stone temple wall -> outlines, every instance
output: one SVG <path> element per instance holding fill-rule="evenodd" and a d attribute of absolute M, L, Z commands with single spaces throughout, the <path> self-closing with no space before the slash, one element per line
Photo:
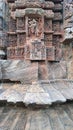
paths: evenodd
<path fill-rule="evenodd" d="M 7 59 L 23 59 L 33 61 L 60 61 L 62 58 L 62 46 L 61 42 L 63 34 L 62 25 L 62 19 L 63 21 L 62 12 L 62 6 L 61 1 L 57 1 L 57 0 L 55 2 L 53 1 L 39 1 L 41 0 L 35 1 L 23 0 L 21 1 L 17 0 L 13 3 L 9 1 L 10 10 L 9 25 L 8 38 L 7 55 Z M 39 51 L 38 49 L 39 47 Z"/>
<path fill-rule="evenodd" d="M 71 78 L 71 76 L 69 76 L 70 72 L 70 66 L 69 68 L 71 62 L 68 62 L 68 57 L 71 57 L 72 49 L 69 47 L 65 47 L 69 45 L 68 44 L 63 44 L 63 37 L 64 37 L 64 41 L 66 43 L 66 35 L 64 36 L 63 25 L 63 0 L 30 0 L 3 0 L 5 1 L 1 1 L 4 3 L 5 7 L 2 6 L 4 11 L 4 17 L 3 28 L 2 33 L 6 36 L 3 36 L 4 41 L 2 44 L 2 49 L 4 49 L 4 54 L 6 55 L 4 60 L 0 60 L 0 70 L 1 72 L 0 79 L 12 81 L 18 81 L 26 83 L 31 83 L 35 81 L 42 80 L 47 80 L 64 79 Z M 66 25 L 64 25 L 65 31 L 67 30 Z M 2 53 L 1 55 L 1 59 L 3 58 Z M 66 13 L 65 9 L 64 13 Z"/>

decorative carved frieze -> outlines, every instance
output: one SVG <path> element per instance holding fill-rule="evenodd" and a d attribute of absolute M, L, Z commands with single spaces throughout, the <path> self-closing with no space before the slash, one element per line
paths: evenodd
<path fill-rule="evenodd" d="M 32 15 L 30 14 L 36 15 L 40 15 L 38 16 L 44 15 L 44 10 L 40 8 L 28 8 L 24 9 L 23 10 L 21 9 L 17 9 L 15 12 L 15 17 L 24 17 L 26 15 Z"/>
<path fill-rule="evenodd" d="M 27 1 L 29 0 L 25 1 L 19 1 L 17 0 L 15 3 L 15 8 L 46 8 L 50 9 L 54 8 L 54 3 L 50 1 L 34 1 L 36 2 L 32 1 Z"/>
<path fill-rule="evenodd" d="M 17 17 L 23 17 L 27 15 L 31 15 L 44 16 L 47 18 L 54 18 L 54 14 L 52 10 L 45 10 L 41 8 L 24 8 L 26 9 L 21 10 L 23 9 L 17 9 L 15 12 L 15 17 L 19 18 Z"/>

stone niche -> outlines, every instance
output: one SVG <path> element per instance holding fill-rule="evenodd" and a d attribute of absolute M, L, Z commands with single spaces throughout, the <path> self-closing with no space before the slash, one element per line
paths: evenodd
<path fill-rule="evenodd" d="M 35 40 L 37 38 L 41 40 L 43 36 L 43 27 L 44 29 L 43 25 L 43 21 L 42 17 L 38 17 L 38 15 L 34 17 L 31 15 L 32 16 L 28 17 L 26 21 L 28 22 L 25 22 L 29 24 L 27 26 L 28 32 L 27 30 L 27 35 L 30 40 Z"/>
<path fill-rule="evenodd" d="M 15 32 L 16 30 L 16 19 L 15 19 L 11 17 L 10 16 L 9 23 L 9 32 Z"/>
<path fill-rule="evenodd" d="M 27 45 L 26 49 L 26 53 L 25 56 L 26 54 L 26 59 L 35 60 L 46 60 L 46 49 L 43 41 L 41 40 L 44 39 L 44 20 L 43 16 L 39 15 L 40 14 L 34 15 L 34 8 L 32 12 L 33 14 L 32 15 L 28 15 L 26 18 L 26 47 Z"/>
<path fill-rule="evenodd" d="M 17 18 L 17 30 L 22 30 L 20 31 L 25 30 L 25 17 L 21 17 Z"/>
<path fill-rule="evenodd" d="M 19 46 L 21 46 L 25 45 L 26 41 L 26 34 L 23 32 L 18 32 L 17 35 L 17 45 Z"/>
<path fill-rule="evenodd" d="M 31 60 L 46 60 L 46 49 L 44 45 L 43 45 L 41 41 L 35 40 L 37 41 L 32 42 L 31 44 L 30 57 Z"/>

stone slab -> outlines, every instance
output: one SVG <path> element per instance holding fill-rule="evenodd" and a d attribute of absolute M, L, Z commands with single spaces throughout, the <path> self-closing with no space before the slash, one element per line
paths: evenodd
<path fill-rule="evenodd" d="M 26 83 L 30 83 L 34 81 L 37 81 L 38 79 L 38 63 L 32 63 L 28 61 L 20 60 L 3 60 L 5 61 L 1 60 L 0 62 L 1 72 L 3 73 L 0 73 L 0 79 L 8 79 L 12 81 L 20 81 Z"/>

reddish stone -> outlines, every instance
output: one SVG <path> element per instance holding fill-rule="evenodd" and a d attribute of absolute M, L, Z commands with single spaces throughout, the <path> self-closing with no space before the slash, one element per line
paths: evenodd
<path fill-rule="evenodd" d="M 48 61 L 55 61 L 55 48 L 52 46 L 48 47 L 46 47 L 46 55 L 48 56 L 46 56 Z"/>
<path fill-rule="evenodd" d="M 35 1 L 21 1 L 19 2 L 18 0 L 12 4 L 8 4 L 10 5 L 10 9 L 11 13 L 9 17 L 10 17 L 9 28 L 9 33 L 8 38 L 9 36 L 8 49 L 8 55 L 7 55 L 9 59 L 13 59 L 11 58 L 18 59 L 23 59 L 31 61 L 36 61 L 34 60 L 41 61 L 43 60 L 48 61 L 55 61 L 57 56 L 57 52 L 58 52 L 60 56 L 61 49 L 60 46 L 60 42 L 62 34 L 61 31 L 62 15 L 61 11 L 62 9 L 61 0 L 57 3 L 57 1 L 50 2 L 44 1 L 45 2 L 41 2 L 38 0 L 37 2 Z M 15 47 L 15 51 L 13 54 L 13 48 L 14 46 Z M 56 53 L 54 48 L 59 48 L 56 50 Z M 9 49 L 9 47 L 12 47 L 12 48 Z M 60 58 L 59 58 L 57 59 L 62 59 Z"/>

